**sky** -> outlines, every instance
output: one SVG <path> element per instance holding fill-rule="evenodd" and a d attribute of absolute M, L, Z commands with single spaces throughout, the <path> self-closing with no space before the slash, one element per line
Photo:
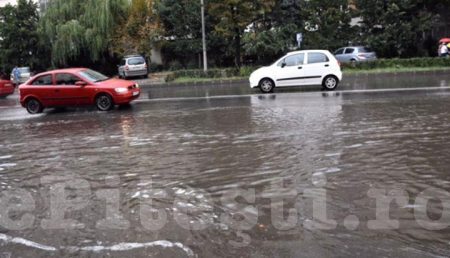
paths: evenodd
<path fill-rule="evenodd" d="M 17 0 L 0 0 L 0 7 L 2 7 L 9 3 L 14 4 L 16 4 Z M 34 1 L 37 2 L 37 0 Z"/>
<path fill-rule="evenodd" d="M 16 0 L 0 0 L 0 7 L 4 6 L 9 3 L 14 4 L 16 3 Z"/>

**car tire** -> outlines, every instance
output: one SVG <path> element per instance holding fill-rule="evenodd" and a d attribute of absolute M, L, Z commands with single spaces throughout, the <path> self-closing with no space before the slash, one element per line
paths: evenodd
<path fill-rule="evenodd" d="M 265 94 L 272 93 L 275 87 L 274 81 L 268 78 L 265 78 L 261 80 L 259 84 L 259 89 L 260 87 L 261 92 Z"/>
<path fill-rule="evenodd" d="M 42 104 L 36 99 L 35 98 L 31 98 L 26 101 L 26 109 L 29 114 L 37 114 L 42 113 L 44 108 Z"/>
<path fill-rule="evenodd" d="M 114 104 L 113 100 L 111 96 L 107 94 L 101 94 L 97 96 L 95 100 L 95 104 L 98 110 L 103 112 L 112 110 L 114 108 Z"/>
<path fill-rule="evenodd" d="M 323 88 L 324 89 L 328 91 L 334 91 L 338 86 L 339 85 L 339 81 L 337 77 L 332 75 L 330 75 L 325 77 L 322 84 Z"/>

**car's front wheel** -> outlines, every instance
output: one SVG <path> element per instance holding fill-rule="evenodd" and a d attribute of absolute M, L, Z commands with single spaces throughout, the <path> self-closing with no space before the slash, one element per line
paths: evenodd
<path fill-rule="evenodd" d="M 260 90 L 264 93 L 269 93 L 273 92 L 274 87 L 275 89 L 275 85 L 274 83 L 271 79 L 265 78 L 260 81 L 259 86 Z"/>
<path fill-rule="evenodd" d="M 112 97 L 107 94 L 102 94 L 98 96 L 97 97 L 95 103 L 98 110 L 103 111 L 108 111 L 113 109 L 114 107 L 114 103 L 112 99 Z"/>
<path fill-rule="evenodd" d="M 42 113 L 44 108 L 42 104 L 36 99 L 35 98 L 31 98 L 26 101 L 26 108 L 28 113 L 31 114 L 37 114 Z"/>
<path fill-rule="evenodd" d="M 339 83 L 339 80 L 334 76 L 330 75 L 330 76 L 325 77 L 323 81 L 323 85 L 322 85 L 325 90 L 332 91 L 336 89 Z"/>

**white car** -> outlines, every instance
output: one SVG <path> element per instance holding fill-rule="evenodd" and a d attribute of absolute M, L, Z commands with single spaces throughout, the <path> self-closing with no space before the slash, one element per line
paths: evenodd
<path fill-rule="evenodd" d="M 342 79 L 342 73 L 340 64 L 332 54 L 326 50 L 308 50 L 304 51 L 298 51 L 289 53 L 270 66 L 261 68 L 252 73 L 250 77 L 250 84 L 251 88 L 259 88 L 264 93 L 270 93 L 277 87 L 312 85 L 321 85 L 326 90 L 335 90 Z"/>

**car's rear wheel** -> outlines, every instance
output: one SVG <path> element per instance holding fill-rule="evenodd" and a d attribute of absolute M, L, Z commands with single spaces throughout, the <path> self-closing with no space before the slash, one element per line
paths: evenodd
<path fill-rule="evenodd" d="M 42 104 L 36 99 L 35 98 L 31 98 L 26 101 L 26 108 L 28 112 L 28 113 L 33 114 L 37 114 L 42 113 L 44 108 Z"/>
<path fill-rule="evenodd" d="M 95 103 L 98 110 L 103 111 L 108 111 L 113 109 L 114 107 L 114 103 L 111 96 L 107 94 L 102 94 L 98 96 L 97 97 Z"/>
<path fill-rule="evenodd" d="M 332 91 L 336 89 L 339 83 L 339 79 L 338 81 L 337 77 L 331 75 L 324 78 L 323 83 L 322 85 L 325 90 Z"/>
<path fill-rule="evenodd" d="M 266 79 L 262 79 L 259 84 L 259 87 L 262 92 L 267 94 L 273 92 L 274 88 L 275 88 L 275 84 L 274 83 L 271 79 L 265 78 Z"/>

